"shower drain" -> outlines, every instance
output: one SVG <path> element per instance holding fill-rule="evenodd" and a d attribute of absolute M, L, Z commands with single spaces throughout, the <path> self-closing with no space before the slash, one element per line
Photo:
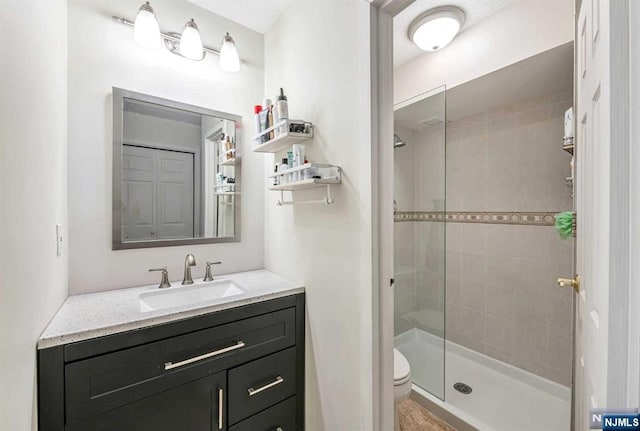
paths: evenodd
<path fill-rule="evenodd" d="M 469 394 L 472 392 L 472 388 L 468 385 L 467 384 L 458 382 L 453 385 L 454 389 L 463 394 Z"/>

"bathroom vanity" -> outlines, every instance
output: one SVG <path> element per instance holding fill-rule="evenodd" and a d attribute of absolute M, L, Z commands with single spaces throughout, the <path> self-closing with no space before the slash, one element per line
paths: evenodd
<path fill-rule="evenodd" d="M 193 298 L 194 289 L 211 288 L 206 283 L 162 289 L 152 286 L 69 297 L 40 339 L 38 347 L 38 398 L 40 431 L 129 431 L 218 430 L 241 431 L 304 430 L 304 288 L 264 270 L 223 276 L 222 282 L 236 286 L 232 296 L 175 306 L 163 306 L 161 301 L 150 302 L 148 295 L 170 295 L 178 305 L 181 292 Z"/>

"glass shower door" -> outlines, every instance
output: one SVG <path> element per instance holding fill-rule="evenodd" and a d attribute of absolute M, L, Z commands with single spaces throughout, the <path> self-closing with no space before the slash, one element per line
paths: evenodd
<path fill-rule="evenodd" d="M 395 294 L 395 346 L 409 361 L 413 383 L 444 400 L 445 369 L 445 158 L 446 92 L 443 87 L 432 91 L 419 100 L 409 104 L 403 104 L 394 111 L 394 188 L 396 209 L 394 218 Z"/>

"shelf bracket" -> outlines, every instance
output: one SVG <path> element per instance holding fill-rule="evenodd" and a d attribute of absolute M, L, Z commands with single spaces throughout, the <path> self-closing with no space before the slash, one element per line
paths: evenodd
<path fill-rule="evenodd" d="M 326 188 L 326 196 L 322 199 L 317 200 L 295 201 L 291 200 L 287 201 L 284 198 L 284 191 L 280 191 L 281 195 L 281 199 L 276 202 L 277 207 L 278 206 L 299 205 L 320 204 L 330 205 L 336 203 L 332 196 L 331 191 L 331 185 L 327 183 Z"/>

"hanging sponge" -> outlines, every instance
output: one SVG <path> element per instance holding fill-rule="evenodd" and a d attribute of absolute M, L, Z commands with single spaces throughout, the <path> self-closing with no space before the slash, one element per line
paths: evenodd
<path fill-rule="evenodd" d="M 555 218 L 555 227 L 559 235 L 562 239 L 566 239 L 572 236 L 573 232 L 574 218 L 574 212 L 564 212 L 556 215 Z"/>

